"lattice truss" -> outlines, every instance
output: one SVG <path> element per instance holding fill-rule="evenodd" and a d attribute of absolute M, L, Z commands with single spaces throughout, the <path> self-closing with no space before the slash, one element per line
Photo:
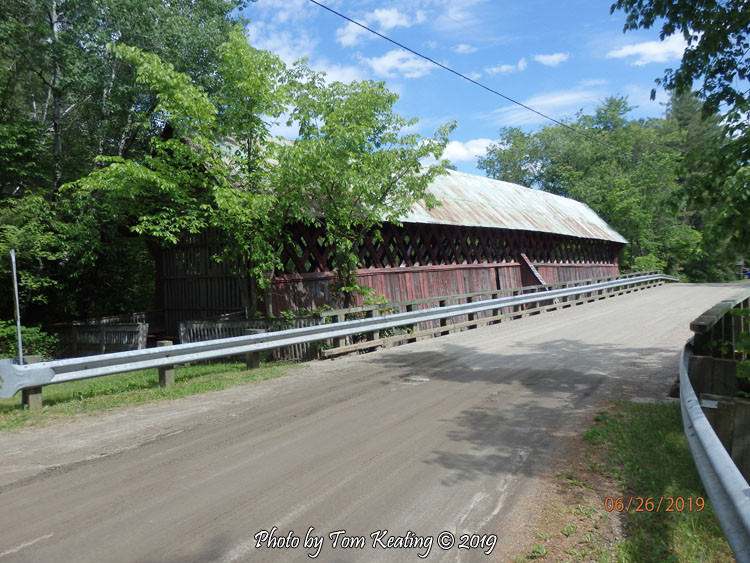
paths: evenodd
<path fill-rule="evenodd" d="M 614 263 L 620 246 L 607 241 L 569 237 L 546 233 L 489 228 L 407 223 L 400 227 L 388 223 L 380 229 L 383 241 L 377 241 L 372 237 L 368 237 L 360 249 L 359 254 L 362 268 L 386 268 L 443 265 L 516 262 L 521 253 L 525 253 L 533 263 Z M 281 258 L 285 273 L 303 273 L 326 272 L 331 270 L 331 249 L 325 243 L 325 228 L 296 225 L 292 231 L 291 241 L 285 245 Z"/>

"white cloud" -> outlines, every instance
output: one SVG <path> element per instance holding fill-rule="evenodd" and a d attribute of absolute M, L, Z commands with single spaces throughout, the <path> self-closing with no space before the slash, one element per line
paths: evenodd
<path fill-rule="evenodd" d="M 676 34 L 668 37 L 662 41 L 649 41 L 636 44 L 627 45 L 610 51 L 605 54 L 606 58 L 620 58 L 635 57 L 635 59 L 631 64 L 638 66 L 643 66 L 650 63 L 663 63 L 672 60 L 679 60 L 682 56 L 687 44 L 682 36 Z"/>
<path fill-rule="evenodd" d="M 627 96 L 629 105 L 634 106 L 636 115 L 644 112 L 649 115 L 654 115 L 654 108 L 662 108 L 669 102 L 669 95 L 662 89 L 657 89 L 655 100 L 651 100 L 650 96 L 651 92 L 651 88 L 645 88 L 641 85 L 637 84 L 627 84 L 624 88 L 624 94 Z"/>
<path fill-rule="evenodd" d="M 579 84 L 584 87 L 591 87 L 602 86 L 608 84 L 608 80 L 604 79 L 588 79 L 586 80 L 582 80 Z"/>
<path fill-rule="evenodd" d="M 251 45 L 256 48 L 270 51 L 278 55 L 286 64 L 290 64 L 304 57 L 309 57 L 314 53 L 317 43 L 305 30 L 298 29 L 293 33 L 289 31 L 282 31 L 274 26 L 270 26 L 262 24 L 252 24 L 248 26 L 247 32 Z"/>
<path fill-rule="evenodd" d="M 360 38 L 367 34 L 367 31 L 353 23 L 349 22 L 347 25 L 336 30 L 336 39 L 342 46 L 346 47 L 355 46 L 360 42 Z"/>
<path fill-rule="evenodd" d="M 447 32 L 456 31 L 466 32 L 467 29 L 481 23 L 481 19 L 476 13 L 476 7 L 486 2 L 486 0 L 463 0 L 459 2 L 452 0 L 435 0 L 427 3 L 438 14 L 433 19 L 433 24 L 438 30 Z"/>
<path fill-rule="evenodd" d="M 308 20 L 316 14 L 318 9 L 306 0 L 264 0 L 261 2 L 253 3 L 248 6 L 245 15 L 249 16 L 250 20 L 254 22 L 263 20 L 278 25 L 287 26 L 292 23 L 300 23 Z"/>
<path fill-rule="evenodd" d="M 277 54 L 288 66 L 302 58 L 308 58 L 310 67 L 317 71 L 326 73 L 325 80 L 330 83 L 336 81 L 347 83 L 363 80 L 368 78 L 361 67 L 334 63 L 323 57 L 316 56 L 317 41 L 310 36 L 308 31 L 300 27 L 296 28 L 294 32 L 290 31 L 283 31 L 277 26 L 259 23 L 251 23 L 246 30 L 252 46 L 256 48 L 270 51 Z"/>
<path fill-rule="evenodd" d="M 390 9 L 376 9 L 371 15 L 371 19 L 376 22 L 382 30 L 389 30 L 398 27 L 410 27 L 411 23 L 409 17 L 394 8 Z"/>
<path fill-rule="evenodd" d="M 569 53 L 554 53 L 556 54 L 544 55 L 534 55 L 534 60 L 546 66 L 555 67 L 561 63 L 567 61 L 569 57 Z"/>
<path fill-rule="evenodd" d="M 559 120 L 565 117 L 570 116 L 579 110 L 595 104 L 607 95 L 601 90 L 592 89 L 576 88 L 574 89 L 540 94 L 524 100 L 523 104 L 547 115 Z M 518 126 L 544 123 L 547 119 L 520 106 L 513 105 L 504 107 L 484 115 L 479 118 L 492 119 L 498 126 Z"/>
<path fill-rule="evenodd" d="M 465 161 L 471 162 L 476 161 L 478 157 L 485 156 L 487 151 L 488 146 L 493 142 L 489 139 L 480 138 L 471 140 L 466 142 L 452 141 L 449 142 L 443 154 L 442 158 L 449 160 L 453 163 Z"/>
<path fill-rule="evenodd" d="M 361 59 L 368 64 L 373 70 L 377 74 L 384 77 L 394 77 L 397 75 L 401 75 L 406 78 L 419 78 L 429 73 L 433 68 L 432 64 L 425 60 L 419 58 L 412 54 L 402 50 L 392 50 L 381 57 L 367 58 Z"/>
<path fill-rule="evenodd" d="M 477 48 L 467 44 L 461 44 L 457 45 L 454 49 L 456 53 L 463 54 L 469 54 L 473 53 L 477 51 Z"/>
<path fill-rule="evenodd" d="M 524 71 L 527 67 L 527 62 L 525 58 L 521 58 L 517 64 L 511 65 L 506 64 L 493 67 L 486 68 L 485 71 L 489 74 L 507 74 L 518 71 Z"/>
<path fill-rule="evenodd" d="M 326 74 L 325 79 L 328 83 L 335 82 L 350 83 L 353 81 L 360 81 L 364 80 L 368 77 L 363 73 L 361 68 L 354 66 L 349 66 L 331 63 L 326 59 L 317 60 L 312 63 L 313 68 Z"/>
<path fill-rule="evenodd" d="M 488 74 L 509 73 L 516 71 L 517 69 L 516 65 L 498 65 L 500 66 L 491 67 L 484 69 Z"/>
<path fill-rule="evenodd" d="M 420 23 L 425 17 L 423 12 L 418 12 L 413 20 L 404 13 L 395 8 L 377 9 L 365 15 L 358 20 L 364 25 L 375 28 L 378 32 L 386 32 L 397 27 L 410 27 L 415 23 Z M 351 47 L 357 45 L 365 38 L 370 38 L 373 36 L 368 31 L 353 23 L 349 22 L 348 24 L 336 30 L 336 39 L 343 47 Z"/>

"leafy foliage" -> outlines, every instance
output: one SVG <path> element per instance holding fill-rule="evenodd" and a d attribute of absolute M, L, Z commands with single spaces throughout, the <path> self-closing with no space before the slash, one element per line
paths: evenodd
<path fill-rule="evenodd" d="M 689 93 L 695 83 L 701 84 L 697 92 L 704 103 L 701 115 L 710 121 L 717 112 L 722 112 L 724 135 L 721 143 L 692 147 L 686 154 L 686 163 L 693 168 L 701 167 L 707 171 L 703 182 L 692 182 L 686 186 L 686 194 L 697 206 L 708 206 L 715 211 L 715 221 L 707 227 L 717 232 L 714 236 L 726 237 L 739 252 L 747 252 L 750 235 L 750 223 L 747 219 L 747 206 L 750 199 L 750 141 L 748 115 L 750 111 L 750 90 L 747 82 L 750 77 L 750 61 L 747 56 L 750 46 L 750 13 L 744 0 L 679 0 L 675 2 L 663 0 L 616 0 L 610 11 L 621 10 L 627 14 L 625 31 L 662 25 L 659 34 L 662 39 L 679 33 L 688 44 L 678 69 L 666 69 L 663 78 L 657 79 L 657 83 L 679 94 Z"/>
<path fill-rule="evenodd" d="M 685 168 L 682 158 L 688 144 L 721 138 L 719 125 L 687 119 L 677 113 L 692 102 L 673 97 L 665 119 L 630 120 L 627 116 L 631 109 L 624 97 L 604 99 L 592 115 L 580 115 L 570 125 L 580 133 L 559 125 L 544 128 L 536 133 L 526 133 L 518 129 L 501 129 L 499 141 L 491 146 L 486 156 L 478 164 L 490 177 L 517 182 L 586 203 L 629 241 L 619 261 L 625 269 L 639 270 L 662 269 L 700 278 L 705 274 L 696 272 L 711 255 L 718 261 L 724 258 L 723 241 L 703 238 L 705 209 L 685 206 L 680 186 L 700 180 L 698 173 Z M 708 273 L 715 278 L 724 276 L 723 272 L 712 271 Z"/>
<path fill-rule="evenodd" d="M 137 81 L 155 103 L 145 112 L 134 112 L 157 133 L 149 137 L 149 151 L 137 157 L 98 156 L 100 167 L 62 189 L 72 200 L 96 201 L 114 224 L 164 244 L 175 244 L 184 234 L 198 233 L 211 225 L 220 236 L 220 249 L 215 258 L 228 261 L 241 281 L 247 315 L 254 314 L 259 290 L 266 289 L 275 270 L 281 266 L 280 257 L 289 225 L 296 222 L 323 222 L 328 244 L 334 248 L 342 292 L 356 291 L 357 250 L 364 236 L 383 220 L 397 220 L 416 199 L 431 200 L 425 189 L 433 177 L 444 170 L 442 162 L 422 170 L 421 160 L 429 156 L 437 161 L 446 144 L 449 126 L 440 130 L 435 140 L 399 133 L 416 122 L 396 116 L 391 109 L 397 98 L 380 83 L 329 84 L 301 63 L 289 71 L 276 55 L 251 48 L 241 30 L 235 30 L 219 48 L 221 86 L 213 100 L 202 88 L 159 57 L 122 44 L 109 47 L 118 59 L 132 65 Z M 292 106 L 290 121 L 300 122 L 300 140 L 294 143 L 269 140 L 269 123 L 279 118 L 289 102 Z"/>
<path fill-rule="evenodd" d="M 152 138 L 161 136 L 165 128 L 164 116 L 174 109 L 164 104 L 179 102 L 190 90 L 176 91 L 161 101 L 147 84 L 161 77 L 135 73 L 135 49 L 126 57 L 127 46 L 138 50 L 152 65 L 141 65 L 141 71 L 158 70 L 154 56 L 165 63 L 160 71 L 177 86 L 177 76 L 188 76 L 182 84 L 197 83 L 209 95 L 219 90 L 218 47 L 227 40 L 237 20 L 233 13 L 245 3 L 241 0 L 106 0 L 94 3 L 81 0 L 10 0 L 0 3 L 0 171 L 0 254 L 0 279 L 4 285 L 10 278 L 7 248 L 17 249 L 24 318 L 37 322 L 147 308 L 153 299 L 153 259 L 144 240 L 137 241 L 125 218 L 151 216 L 160 236 L 196 227 L 196 216 L 182 217 L 183 225 L 176 226 L 164 216 L 170 212 L 167 200 L 154 210 L 144 205 L 158 194 L 149 192 L 159 171 L 139 169 L 138 190 L 115 205 L 112 199 L 101 198 L 101 192 L 59 190 L 67 182 L 73 182 L 122 159 L 108 174 L 123 173 L 126 160 L 135 165 L 152 156 Z M 0 310 L 11 310 L 10 292 L 0 292 Z M 175 188 L 162 183 L 159 188 L 163 193 Z M 150 224 L 143 220 L 144 233 Z M 167 144 L 158 149 L 171 150 Z"/>
<path fill-rule="evenodd" d="M 48 359 L 53 357 L 58 342 L 56 337 L 43 331 L 38 327 L 32 327 L 22 326 L 21 331 L 24 356 L 31 355 L 40 355 L 44 359 Z M 0 358 L 18 357 L 17 342 L 17 329 L 15 321 L 0 321 Z"/>
<path fill-rule="evenodd" d="M 424 200 L 429 207 L 438 203 L 427 191 L 427 186 L 437 175 L 445 172 L 445 163 L 439 161 L 454 125 L 450 124 L 441 127 L 431 139 L 415 134 L 402 134 L 403 130 L 416 124 L 416 119 L 408 120 L 392 112 L 397 96 L 386 89 L 383 83 L 370 81 L 357 82 L 347 85 L 337 82 L 326 85 L 320 76 L 314 76 L 305 83 L 298 83 L 293 93 L 294 108 L 290 120 L 300 124 L 300 138 L 292 145 L 274 146 L 274 155 L 278 161 L 273 180 L 278 191 L 293 190 L 299 198 L 304 211 L 313 210 L 314 215 L 298 215 L 301 220 L 322 223 L 326 230 L 326 244 L 333 249 L 333 256 L 340 288 L 345 294 L 362 291 L 356 282 L 358 251 L 366 235 L 376 233 L 379 225 L 386 221 L 397 223 L 417 200 Z M 436 163 L 423 168 L 422 162 L 429 157 Z"/>

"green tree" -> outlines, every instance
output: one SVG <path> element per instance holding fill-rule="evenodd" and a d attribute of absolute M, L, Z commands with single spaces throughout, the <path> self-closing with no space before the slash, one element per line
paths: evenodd
<path fill-rule="evenodd" d="M 299 138 L 293 145 L 279 144 L 273 150 L 278 163 L 272 178 L 277 190 L 293 190 L 303 201 L 304 221 L 323 224 L 326 234 L 326 244 L 334 250 L 332 255 L 339 286 L 348 305 L 353 293 L 361 290 L 357 283 L 356 271 L 359 264 L 359 250 L 366 235 L 378 236 L 378 227 L 385 221 L 397 223 L 417 200 L 424 200 L 430 207 L 437 203 L 426 188 L 436 176 L 445 172 L 446 162 L 439 161 L 454 125 L 450 124 L 441 127 L 431 139 L 403 131 L 417 124 L 417 119 L 404 119 L 392 110 L 399 96 L 388 91 L 382 82 L 364 81 L 347 85 L 337 82 L 326 84 L 321 76 L 313 76 L 294 90 L 290 122 L 299 123 Z M 430 159 L 436 163 L 426 166 L 422 164 Z"/>
<path fill-rule="evenodd" d="M 746 56 L 750 50 L 750 13 L 744 0 L 680 0 L 676 1 L 656 0 L 619 0 L 611 6 L 611 12 L 621 10 L 628 16 L 623 30 L 648 29 L 657 25 L 661 26 L 659 34 L 661 39 L 677 34 L 683 36 L 688 45 L 678 69 L 667 69 L 657 83 L 680 94 L 689 92 L 695 83 L 699 84 L 698 94 L 703 101 L 703 115 L 707 117 L 723 112 L 724 142 L 719 146 L 703 147 L 687 156 L 688 163 L 705 168 L 711 172 L 704 183 L 694 182 L 686 186 L 686 193 L 695 204 L 712 207 L 716 213 L 710 226 L 717 238 L 724 236 L 741 252 L 750 250 L 747 242 L 750 238 L 750 223 L 747 219 L 747 202 L 750 197 L 750 145 L 747 115 L 750 110 L 750 91 L 747 80 L 750 76 L 750 59 Z"/>
<path fill-rule="evenodd" d="M 678 95 L 673 93 L 668 104 L 664 126 L 671 131 L 670 136 L 676 140 L 675 147 L 681 156 L 677 166 L 678 188 L 674 197 L 679 203 L 676 208 L 682 211 L 681 219 L 701 234 L 701 245 L 682 265 L 689 280 L 697 282 L 733 280 L 736 260 L 736 251 L 725 233 L 718 229 L 712 228 L 720 210 L 716 204 L 702 198 L 698 200 L 696 196 L 709 191 L 712 173 L 706 161 L 718 152 L 725 141 L 720 116 L 716 114 L 704 115 L 702 102 L 692 91 Z"/>
<path fill-rule="evenodd" d="M 343 289 L 356 290 L 357 249 L 364 236 L 383 221 L 397 221 L 417 199 L 431 200 L 425 189 L 433 177 L 444 170 L 442 162 L 423 168 L 420 159 L 442 155 L 450 127 L 442 127 L 436 140 L 400 132 L 417 121 L 399 118 L 391 109 L 397 98 L 380 83 L 327 84 L 302 63 L 289 72 L 275 55 L 253 49 L 238 30 L 221 48 L 217 77 L 222 85 L 214 102 L 201 87 L 155 55 L 121 45 L 111 47 L 117 58 L 133 66 L 137 79 L 157 101 L 148 119 L 164 125 L 150 140 L 150 151 L 137 159 L 103 155 L 97 159 L 102 166 L 63 190 L 82 204 L 92 202 L 115 223 L 156 241 L 170 244 L 210 226 L 219 232 L 221 249 L 214 258 L 231 262 L 245 289 L 246 314 L 254 313 L 257 289 L 267 288 L 280 260 L 289 224 L 324 222 Z M 300 124 L 300 139 L 293 143 L 270 140 L 267 122 L 278 118 L 288 103 L 292 103 L 291 120 Z"/>
<path fill-rule="evenodd" d="M 85 0 L 10 0 L 0 3 L 0 209 L 0 251 L 12 246 L 17 249 L 24 302 L 33 322 L 55 318 L 106 313 L 146 306 L 152 297 L 153 267 L 146 245 L 95 201 L 85 201 L 59 189 L 62 184 L 76 181 L 107 162 L 96 156 L 143 160 L 152 156 L 152 137 L 163 134 L 164 122 L 160 122 L 155 91 L 138 82 L 134 66 L 105 47 L 109 43 L 129 45 L 156 55 L 214 96 L 221 87 L 216 70 L 219 59 L 218 46 L 226 42 L 237 20 L 235 11 L 245 3 L 241 0 L 104 0 L 94 3 Z M 9 276 L 9 260 L 0 257 L 0 276 Z M 0 309 L 10 311 L 10 294 L 2 292 Z M 133 293 L 112 290 L 120 286 L 139 289 Z M 133 260 L 138 260 L 142 267 L 133 269 Z M 142 271 L 149 271 L 150 280 L 143 277 Z"/>
<path fill-rule="evenodd" d="M 217 100 L 218 120 L 218 132 L 222 135 L 223 159 L 229 166 L 230 180 L 214 186 L 213 208 L 210 222 L 221 234 L 223 245 L 216 258 L 230 263 L 240 281 L 246 317 L 255 315 L 260 290 L 268 290 L 273 271 L 279 266 L 280 242 L 291 215 L 300 205 L 289 191 L 273 190 L 268 179 L 270 163 L 267 145 L 270 139 L 269 126 L 277 121 L 290 101 L 288 85 L 291 75 L 282 61 L 273 53 L 252 48 L 241 29 L 236 29 L 219 49 L 220 57 L 218 72 L 221 86 Z M 263 301 L 270 305 L 270 298 Z"/>
<path fill-rule="evenodd" d="M 659 266 L 670 271 L 679 271 L 700 247 L 701 235 L 686 219 L 675 198 L 678 182 L 677 168 L 680 157 L 678 131 L 661 120 L 629 120 L 627 116 L 631 109 L 625 98 L 612 97 L 603 101 L 592 115 L 579 115 L 570 128 L 559 125 L 546 127 L 536 133 L 528 134 L 512 129 L 502 129 L 499 142 L 493 144 L 477 165 L 491 177 L 502 179 L 522 178 L 527 185 L 586 203 L 629 241 L 619 261 L 625 269 Z"/>

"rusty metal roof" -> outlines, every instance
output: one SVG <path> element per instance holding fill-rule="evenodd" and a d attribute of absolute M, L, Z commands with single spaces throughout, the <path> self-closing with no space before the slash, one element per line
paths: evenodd
<path fill-rule="evenodd" d="M 544 232 L 585 238 L 627 243 L 625 239 L 611 227 L 588 206 L 578 201 L 503 181 L 452 171 L 435 179 L 428 189 L 442 204 L 428 211 L 422 202 L 416 203 L 403 222 L 485 227 Z"/>

